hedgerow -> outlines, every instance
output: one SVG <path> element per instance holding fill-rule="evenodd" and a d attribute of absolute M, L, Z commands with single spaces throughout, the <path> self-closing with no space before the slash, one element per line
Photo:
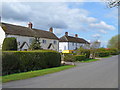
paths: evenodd
<path fill-rule="evenodd" d="M 41 50 L 37 51 L 3 51 L 2 54 L 2 71 L 3 69 L 2 74 L 4 75 L 16 73 L 23 72 L 31 71 L 36 70 L 47 68 L 55 67 L 60 66 L 61 62 L 61 57 L 60 53 L 56 52 L 57 51 L 45 50 Z"/>

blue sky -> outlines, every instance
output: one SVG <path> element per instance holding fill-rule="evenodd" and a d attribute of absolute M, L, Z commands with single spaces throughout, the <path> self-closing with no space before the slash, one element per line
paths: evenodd
<path fill-rule="evenodd" d="M 2 4 L 2 21 L 8 23 L 20 25 L 25 26 L 27 26 L 28 22 L 32 22 L 34 26 L 34 28 L 40 29 L 47 30 L 51 27 L 55 28 L 54 29 L 54 33 L 59 37 L 63 36 L 66 31 L 70 33 L 69 34 L 70 36 L 74 36 L 74 34 L 78 34 L 78 36 L 83 38 L 89 41 L 98 40 L 102 41 L 101 42 L 101 46 L 102 46 L 106 47 L 108 40 L 113 36 L 118 34 L 118 24 L 117 20 L 118 14 L 117 8 L 107 8 L 106 4 L 105 3 L 95 2 L 60 2 L 62 3 L 54 2 L 56 3 L 50 2 L 45 3 L 41 2 L 21 2 L 23 3 L 17 2 L 7 2 Z"/>

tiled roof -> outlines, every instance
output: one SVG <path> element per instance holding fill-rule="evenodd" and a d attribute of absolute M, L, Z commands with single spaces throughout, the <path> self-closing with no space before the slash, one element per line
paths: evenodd
<path fill-rule="evenodd" d="M 91 44 L 89 42 L 82 38 L 79 38 L 70 36 L 64 35 L 64 36 L 60 38 L 60 42 L 73 42 L 82 43 Z"/>
<path fill-rule="evenodd" d="M 53 39 L 59 40 L 57 36 L 53 33 L 48 31 L 36 29 L 32 28 L 31 30 L 30 28 L 21 26 L 15 25 L 4 23 L 0 24 L 2 25 L 2 27 L 6 34 L 17 35 L 23 36 L 36 37 L 44 38 Z"/>

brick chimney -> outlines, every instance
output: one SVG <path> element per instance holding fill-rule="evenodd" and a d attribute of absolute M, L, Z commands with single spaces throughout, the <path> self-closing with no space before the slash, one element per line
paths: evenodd
<path fill-rule="evenodd" d="M 53 33 L 53 29 L 52 26 L 49 30 L 49 32 Z"/>
<path fill-rule="evenodd" d="M 30 23 L 29 21 L 28 26 L 31 30 L 33 25 L 31 22 Z"/>
<path fill-rule="evenodd" d="M 75 34 L 75 37 L 78 38 L 78 34 Z"/>
<path fill-rule="evenodd" d="M 68 32 L 65 32 L 65 35 L 68 36 Z"/>

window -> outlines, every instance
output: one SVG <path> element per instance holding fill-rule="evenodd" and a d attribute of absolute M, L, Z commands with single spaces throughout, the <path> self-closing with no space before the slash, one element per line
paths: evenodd
<path fill-rule="evenodd" d="M 18 42 L 18 47 L 20 44 L 20 42 Z"/>
<path fill-rule="evenodd" d="M 46 40 L 42 40 L 42 43 L 46 44 Z"/>
<path fill-rule="evenodd" d="M 55 44 L 58 42 L 54 41 L 52 42 Z"/>
<path fill-rule="evenodd" d="M 64 50 L 66 50 L 66 46 L 64 46 Z"/>
<path fill-rule="evenodd" d="M 72 46 L 74 46 L 74 43 L 72 43 Z"/>

